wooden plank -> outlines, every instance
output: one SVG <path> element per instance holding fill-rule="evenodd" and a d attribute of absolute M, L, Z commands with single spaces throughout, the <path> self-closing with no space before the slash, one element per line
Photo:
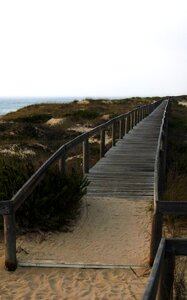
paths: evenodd
<path fill-rule="evenodd" d="M 32 260 L 34 261 L 22 262 L 18 262 L 18 266 L 21 267 L 36 267 L 59 268 L 63 268 L 88 269 L 133 269 L 139 269 L 147 267 L 148 266 L 142 265 L 136 265 L 120 264 L 122 265 L 116 264 L 93 264 L 73 263 L 64 263 L 63 261 L 51 260 Z"/>
<path fill-rule="evenodd" d="M 182 215 L 186 215 L 187 213 L 187 201 L 183 202 L 177 201 L 157 201 L 157 203 L 156 203 L 158 211 L 163 214 L 169 214 Z"/>
<path fill-rule="evenodd" d="M 115 146 L 116 144 L 116 123 L 113 123 L 112 128 L 112 146 Z"/>
<path fill-rule="evenodd" d="M 165 251 L 166 243 L 165 239 L 162 239 L 159 245 L 159 246 L 154 262 L 149 278 L 148 283 L 145 290 L 142 300 L 155 300 L 156 298 L 159 281 L 160 275 L 161 275 L 161 271 L 164 260 Z"/>
<path fill-rule="evenodd" d="M 14 271 L 17 267 L 16 248 L 16 236 L 15 217 L 14 212 L 10 213 L 12 214 L 2 216 L 4 219 L 4 232 L 5 250 L 5 268 L 9 271 Z"/>
<path fill-rule="evenodd" d="M 61 174 L 65 175 L 66 171 L 66 156 L 65 151 L 59 160 L 59 170 Z"/>
<path fill-rule="evenodd" d="M 83 143 L 83 174 L 88 173 L 89 171 L 89 143 L 87 138 Z"/>
<path fill-rule="evenodd" d="M 100 158 L 104 157 L 105 153 L 105 130 L 101 130 L 101 131 L 100 135 L 101 133 L 100 141 L 101 139 L 100 144 Z"/>

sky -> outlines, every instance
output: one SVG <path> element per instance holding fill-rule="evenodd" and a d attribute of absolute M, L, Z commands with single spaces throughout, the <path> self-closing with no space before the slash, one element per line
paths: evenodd
<path fill-rule="evenodd" d="M 105 97 L 158 96 L 187 94 L 187 0 L 181 0 L 56 0 L 0 0 L 0 97 L 61 97 L 70 96 Z"/>

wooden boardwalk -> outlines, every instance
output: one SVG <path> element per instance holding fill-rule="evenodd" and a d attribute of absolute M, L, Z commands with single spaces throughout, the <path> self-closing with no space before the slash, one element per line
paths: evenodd
<path fill-rule="evenodd" d="M 40 261 L 41 265 L 65 266 L 101 268 L 103 267 L 124 268 L 131 266 L 135 266 L 144 267 L 148 265 L 148 261 L 150 245 L 151 215 L 150 207 L 153 201 L 154 185 L 154 167 L 156 150 L 161 122 L 165 105 L 165 101 L 147 117 L 136 126 L 122 139 L 118 141 L 114 147 L 109 150 L 106 154 L 90 171 L 88 175 L 90 182 L 86 197 L 84 197 L 83 205 L 82 216 L 72 232 L 53 234 L 43 243 L 43 247 L 38 247 L 38 242 L 32 240 L 31 243 L 27 241 L 22 246 L 29 250 L 29 254 L 26 259 L 32 263 L 29 265 L 37 265 L 37 261 Z M 19 255 L 19 265 L 23 265 L 28 266 L 23 255 Z"/>
<path fill-rule="evenodd" d="M 154 192 L 154 167 L 156 151 L 158 140 L 160 127 L 166 102 L 162 102 L 160 106 L 156 108 L 153 112 L 134 127 L 123 139 L 118 141 L 115 146 L 110 149 L 106 154 L 90 171 L 87 175 L 90 182 L 87 194 L 91 197 L 110 197 L 127 199 L 132 198 L 139 200 L 152 200 Z"/>
<path fill-rule="evenodd" d="M 141 299 L 145 288 L 149 266 L 150 237 L 151 227 L 151 206 L 153 202 L 154 186 L 154 168 L 157 145 L 163 113 L 166 103 L 164 102 L 138 124 L 122 139 L 117 142 L 94 167 L 89 170 L 88 178 L 90 182 L 87 193 L 83 200 L 82 216 L 72 232 L 59 232 L 46 234 L 41 242 L 40 236 L 33 238 L 28 235 L 17 239 L 17 246 L 27 251 L 18 252 L 18 266 L 27 267 L 63 267 L 63 274 L 67 274 L 71 268 L 72 275 L 71 279 L 75 278 L 76 288 L 77 293 L 83 293 L 80 283 L 86 283 L 88 291 L 86 296 L 77 296 L 76 299 L 96 299 L 94 292 L 91 287 L 95 285 L 100 297 L 103 292 L 103 299 Z M 90 282 L 86 277 L 87 271 L 92 273 Z M 81 280 L 76 278 L 77 272 L 81 274 Z M 63 275 L 66 282 L 68 275 Z M 99 269 L 97 270 L 80 270 L 82 269 Z M 100 282 L 97 287 L 97 277 Z M 120 283 L 120 289 L 116 286 Z M 104 273 L 104 280 L 101 279 Z"/>

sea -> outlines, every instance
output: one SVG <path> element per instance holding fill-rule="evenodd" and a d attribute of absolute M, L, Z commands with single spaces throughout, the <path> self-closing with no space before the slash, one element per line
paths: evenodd
<path fill-rule="evenodd" d="M 56 98 L 0 98 L 0 115 L 4 115 L 10 112 L 16 111 L 21 108 L 34 104 L 45 103 L 67 103 L 76 100 L 81 100 L 85 98 L 83 97 L 60 97 Z"/>

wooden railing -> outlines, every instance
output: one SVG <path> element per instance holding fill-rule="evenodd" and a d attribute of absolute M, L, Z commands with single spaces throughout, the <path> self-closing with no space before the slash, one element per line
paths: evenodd
<path fill-rule="evenodd" d="M 120 139 L 139 122 L 153 111 L 163 100 L 158 101 L 147 105 L 141 106 L 127 113 L 118 116 L 96 127 L 88 132 L 82 134 L 77 137 L 71 141 L 63 145 L 40 167 L 13 197 L 11 200 L 3 201 L 0 202 L 0 213 L 4 218 L 4 229 L 5 251 L 5 266 L 9 271 L 15 270 L 17 266 L 16 249 L 16 241 L 15 218 L 15 213 L 22 203 L 28 198 L 44 177 L 49 167 L 51 167 L 54 163 L 58 162 L 60 172 L 65 172 L 65 164 L 67 153 L 79 144 L 83 143 L 83 173 L 85 174 L 89 172 L 89 138 L 99 132 L 100 134 L 100 157 L 103 157 L 105 153 L 105 132 L 107 128 L 112 127 L 112 145 L 115 146 L 117 135 L 117 128 L 119 128 L 119 133 L 118 135 Z M 119 126 L 116 126 L 118 122 Z"/>
<path fill-rule="evenodd" d="M 160 131 L 156 155 L 154 175 L 154 211 L 152 225 L 151 245 L 150 252 L 150 265 L 153 265 L 147 286 L 142 300 L 169 300 L 173 299 L 173 284 L 174 278 L 175 256 L 180 255 L 182 256 L 187 255 L 187 239 L 166 239 L 162 238 L 162 222 L 164 214 L 179 215 L 187 215 L 187 201 L 180 202 L 178 201 L 162 201 L 162 195 L 164 186 L 166 171 L 166 162 L 167 140 L 168 114 L 170 103 L 169 104 L 169 99 L 164 112 Z"/>
<path fill-rule="evenodd" d="M 175 260 L 175 256 L 187 256 L 187 239 L 168 239 L 162 238 L 160 242 L 154 262 L 144 294 L 142 300 L 173 300 L 173 284 L 174 280 Z"/>
<path fill-rule="evenodd" d="M 166 171 L 166 162 L 167 140 L 168 119 L 169 103 L 169 99 L 168 99 L 166 104 L 160 128 L 159 138 L 158 141 L 156 153 L 154 169 L 154 210 L 152 224 L 151 244 L 150 249 L 150 265 L 152 265 L 157 252 L 158 246 L 162 237 L 162 214 L 158 209 L 164 187 Z"/>

